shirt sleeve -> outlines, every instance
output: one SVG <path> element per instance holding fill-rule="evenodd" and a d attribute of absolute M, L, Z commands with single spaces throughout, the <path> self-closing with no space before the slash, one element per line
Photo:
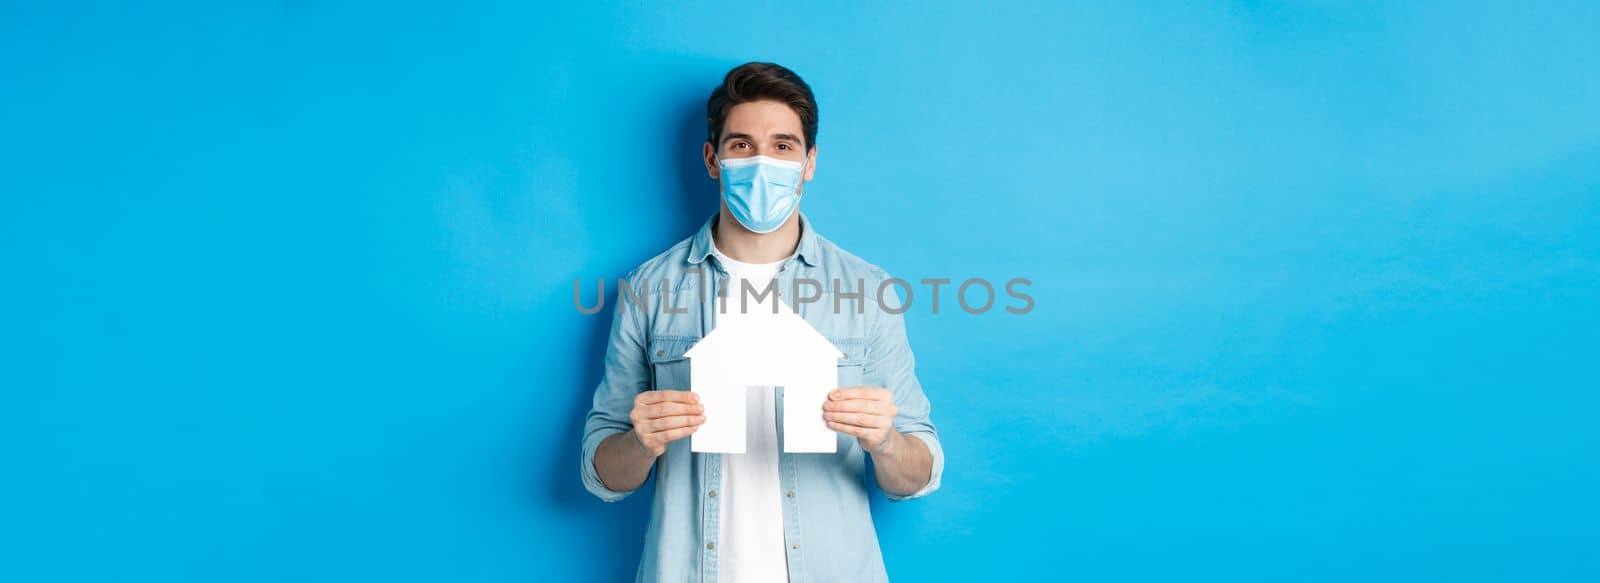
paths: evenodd
<path fill-rule="evenodd" d="M 899 495 L 884 491 L 885 495 L 892 503 L 921 497 L 939 489 L 944 467 L 944 455 L 937 430 L 931 420 L 931 405 L 925 394 L 915 373 L 915 360 L 907 338 L 903 314 L 906 304 L 896 301 L 895 305 L 873 308 L 871 329 L 865 374 L 867 379 L 883 383 L 892 392 L 898 412 L 893 423 L 896 431 L 921 440 L 927 445 L 932 460 L 929 480 L 921 489 L 908 495 Z M 884 295 L 884 303 L 896 300 Z M 876 289 L 865 290 L 870 297 Z"/>
<path fill-rule="evenodd" d="M 633 491 L 617 491 L 609 488 L 602 482 L 594 465 L 594 457 L 599 444 L 608 436 L 632 430 L 630 414 L 635 397 L 649 386 L 649 367 L 645 349 L 644 330 L 641 307 L 627 300 L 630 294 L 619 293 L 613 316 L 604 363 L 604 374 L 594 393 L 592 407 L 586 416 L 581 455 L 581 474 L 584 485 L 588 491 L 606 502 L 615 502 L 627 497 Z M 633 285 L 631 275 L 624 280 Z"/>

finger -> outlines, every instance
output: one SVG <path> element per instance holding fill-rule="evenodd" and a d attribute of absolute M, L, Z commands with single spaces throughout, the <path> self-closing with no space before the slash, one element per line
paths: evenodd
<path fill-rule="evenodd" d="M 872 429 L 850 425 L 829 421 L 826 424 L 829 429 L 837 432 L 842 433 L 856 437 L 866 437 Z"/>
<path fill-rule="evenodd" d="M 699 401 L 698 394 L 690 391 L 678 390 L 654 390 L 641 393 L 636 399 L 636 403 L 642 405 L 648 405 L 666 402 L 673 402 L 694 403 Z"/>
<path fill-rule="evenodd" d="M 831 401 L 824 402 L 824 411 L 841 412 L 854 412 L 872 414 L 882 414 L 887 413 L 887 406 L 882 401 L 859 399 L 849 399 L 851 400 Z"/>
<path fill-rule="evenodd" d="M 843 424 L 867 428 L 879 429 L 888 425 L 888 420 L 881 416 L 856 413 L 847 413 L 829 412 L 824 414 L 825 420 Z"/>
<path fill-rule="evenodd" d="M 649 434 L 659 433 L 683 427 L 692 426 L 698 426 L 704 423 L 704 415 L 685 415 L 681 416 L 665 417 L 645 421 L 643 432 Z"/>
<path fill-rule="evenodd" d="M 829 394 L 829 400 L 869 399 L 876 400 L 884 397 L 883 393 L 888 393 L 887 389 L 871 387 L 846 387 L 832 390 Z"/>
<path fill-rule="evenodd" d="M 702 405 L 695 403 L 667 402 L 649 406 L 643 411 L 645 419 L 651 419 L 683 415 L 696 415 L 702 413 L 704 409 Z"/>
<path fill-rule="evenodd" d="M 684 438 L 694 433 L 698 429 L 698 425 L 692 425 L 694 426 L 682 427 L 666 431 L 656 434 L 664 441 L 669 442 Z"/>

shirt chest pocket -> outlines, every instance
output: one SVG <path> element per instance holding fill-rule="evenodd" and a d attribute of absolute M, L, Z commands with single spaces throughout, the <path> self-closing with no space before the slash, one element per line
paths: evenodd
<path fill-rule="evenodd" d="M 651 341 L 648 354 L 651 365 L 651 390 L 690 390 L 690 361 L 684 354 L 700 339 L 688 337 L 657 337 Z"/>
<path fill-rule="evenodd" d="M 864 373 L 867 354 L 865 341 L 860 338 L 828 338 L 844 355 L 837 363 L 837 379 L 838 387 L 846 387 L 863 386 L 865 382 Z"/>

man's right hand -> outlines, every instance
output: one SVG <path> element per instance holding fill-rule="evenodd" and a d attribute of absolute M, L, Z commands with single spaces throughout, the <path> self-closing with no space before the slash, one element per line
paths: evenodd
<path fill-rule="evenodd" d="M 690 391 L 676 390 L 651 390 L 636 395 L 630 417 L 633 427 L 630 433 L 657 458 L 665 452 L 669 443 L 693 434 L 704 421 L 704 407 L 700 405 L 698 395 Z"/>

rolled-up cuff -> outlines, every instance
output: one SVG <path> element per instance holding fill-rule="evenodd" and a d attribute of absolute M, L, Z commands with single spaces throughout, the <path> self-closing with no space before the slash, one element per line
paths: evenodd
<path fill-rule="evenodd" d="M 905 434 L 920 439 L 925 443 L 929 451 L 931 459 L 931 469 L 928 482 L 921 488 L 915 492 L 908 495 L 899 495 L 884 491 L 885 496 L 892 502 L 898 502 L 923 497 L 939 488 L 944 467 L 944 453 L 937 437 L 930 433 L 918 432 L 913 432 Z"/>
<path fill-rule="evenodd" d="M 600 443 L 608 437 L 626 431 L 613 428 L 595 430 L 587 436 L 583 445 L 581 457 L 582 468 L 581 473 L 585 488 L 591 493 L 605 502 L 615 502 L 626 498 L 633 491 L 617 491 L 607 488 L 599 476 L 594 464 L 595 453 Z"/>

